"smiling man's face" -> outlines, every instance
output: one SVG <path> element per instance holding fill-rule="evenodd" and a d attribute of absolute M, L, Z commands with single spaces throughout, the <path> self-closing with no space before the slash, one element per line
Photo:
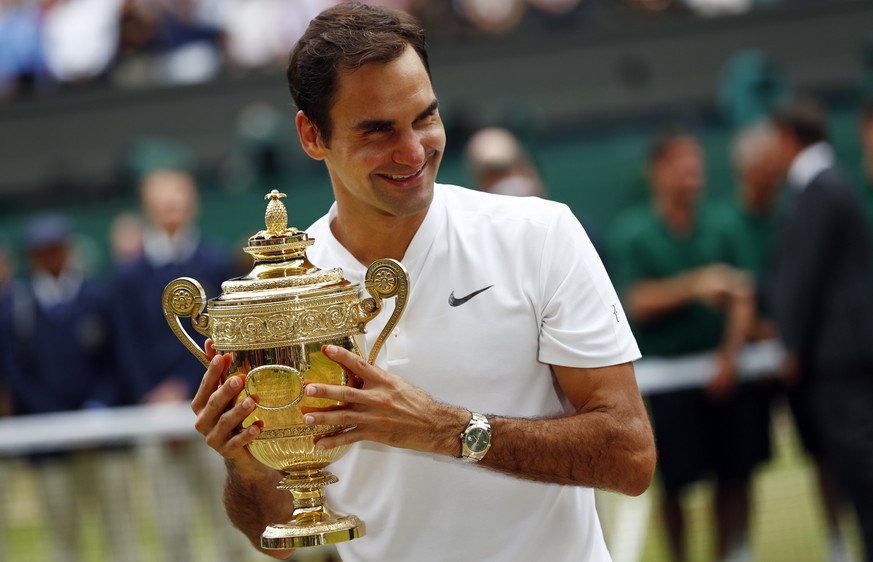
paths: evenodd
<path fill-rule="evenodd" d="M 331 110 L 332 134 L 327 143 L 319 141 L 319 157 L 324 160 L 330 174 L 337 202 L 343 214 L 353 214 L 359 219 L 377 220 L 381 217 L 410 217 L 425 214 L 433 197 L 433 187 L 446 142 L 445 132 L 429 76 L 418 54 L 410 47 L 398 58 L 385 64 L 369 64 L 355 70 L 341 70 L 334 104 Z"/>

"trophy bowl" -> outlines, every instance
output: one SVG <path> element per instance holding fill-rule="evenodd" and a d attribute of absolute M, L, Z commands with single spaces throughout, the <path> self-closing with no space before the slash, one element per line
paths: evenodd
<path fill-rule="evenodd" d="M 341 402 L 304 396 L 304 385 L 310 382 L 343 385 L 353 384 L 345 370 L 322 354 L 322 346 L 330 343 L 362 356 L 354 336 L 365 333 L 366 324 L 381 312 L 384 298 L 396 297 L 395 308 L 367 357 L 372 365 L 383 343 L 397 323 L 405 308 L 409 284 L 407 271 L 397 260 L 378 259 L 368 267 L 363 288 L 370 295 L 364 298 L 361 286 L 344 279 L 341 268 L 321 270 L 307 260 L 305 249 L 315 242 L 304 232 L 287 227 L 287 211 L 279 198 L 286 196 L 274 190 L 267 196 L 266 229 L 250 237 L 245 251 L 254 258 L 254 267 L 247 275 L 222 282 L 222 295 L 207 301 L 202 285 L 193 278 L 183 277 L 170 282 L 164 290 L 162 304 L 167 321 L 179 340 L 207 367 L 207 356 L 185 329 L 179 319 L 190 316 L 194 330 L 212 339 L 215 349 L 232 357 L 226 377 L 242 376 L 244 383 L 236 402 L 253 396 L 258 407 L 239 425 L 240 432 L 259 420 L 264 424 L 260 434 L 247 448 L 260 463 L 286 473 L 278 487 L 293 494 L 294 510 L 290 521 L 269 524 L 260 537 L 263 549 L 286 549 L 337 543 L 365 535 L 365 525 L 358 517 L 334 512 L 325 502 L 325 486 L 338 480 L 324 469 L 347 450 L 347 445 L 319 451 L 315 446 L 319 438 L 351 430 L 348 426 L 321 425 L 307 426 L 302 422 L 305 412 L 341 407 Z"/>

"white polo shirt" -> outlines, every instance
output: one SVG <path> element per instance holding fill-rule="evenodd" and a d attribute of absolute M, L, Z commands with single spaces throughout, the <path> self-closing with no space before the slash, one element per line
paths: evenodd
<path fill-rule="evenodd" d="M 485 414 L 525 417 L 557 416 L 574 410 L 556 386 L 549 365 L 600 367 L 636 360 L 641 356 L 612 285 L 582 226 L 565 205 L 534 198 L 499 196 L 437 183 L 429 211 L 402 260 L 412 282 L 406 311 L 376 361 L 381 367 L 402 376 L 440 401 Z M 339 511 L 359 515 L 367 524 L 367 536 L 337 546 L 344 562 L 373 561 L 609 561 L 595 509 L 593 489 L 541 483 L 518 479 L 460 461 L 366 442 L 353 445 L 347 454 L 328 468 L 341 479 L 327 489 L 330 504 Z M 337 215 L 335 207 L 306 231 L 316 242 L 308 251 L 309 260 L 320 268 L 341 267 L 347 280 L 362 284 L 365 268 L 334 239 L 328 224 Z M 393 302 L 369 325 L 362 351 L 366 355 L 390 315 Z"/>

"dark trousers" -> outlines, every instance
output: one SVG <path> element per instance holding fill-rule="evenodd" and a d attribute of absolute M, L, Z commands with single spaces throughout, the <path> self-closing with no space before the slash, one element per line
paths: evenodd
<path fill-rule="evenodd" d="M 857 518 L 865 554 L 865 560 L 873 562 L 873 367 L 851 367 L 847 369 L 835 369 L 825 377 L 815 378 L 811 388 L 817 422 L 823 438 L 826 454 L 833 461 L 841 489 L 853 505 Z"/>

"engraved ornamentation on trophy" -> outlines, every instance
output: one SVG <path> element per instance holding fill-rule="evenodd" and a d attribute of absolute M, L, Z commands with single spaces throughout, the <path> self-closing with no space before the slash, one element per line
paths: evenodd
<path fill-rule="evenodd" d="M 394 310 L 367 358 L 372 365 L 388 334 L 394 329 L 407 303 L 409 279 L 401 263 L 390 259 L 376 260 L 367 270 L 364 286 L 369 296 L 363 297 L 361 286 L 344 279 L 341 268 L 321 270 L 307 260 L 305 249 L 314 243 L 306 233 L 287 227 L 287 212 L 280 199 L 285 195 L 274 190 L 267 196 L 266 229 L 250 237 L 245 251 L 254 258 L 254 267 L 248 275 L 223 282 L 221 296 L 207 301 L 202 286 L 194 279 L 182 277 L 169 283 L 164 291 L 162 305 L 169 325 L 184 345 L 207 366 L 206 354 L 183 328 L 179 317 L 190 317 L 195 330 L 213 340 L 216 351 L 232 356 L 227 376 L 243 376 L 244 384 L 237 401 L 255 395 L 259 407 L 240 425 L 242 430 L 260 419 L 265 424 L 261 435 L 247 447 L 259 462 L 287 473 L 278 487 L 294 494 L 294 512 L 290 521 L 269 525 L 262 534 L 261 545 L 269 549 L 285 549 L 341 542 L 365 535 L 365 525 L 357 516 L 337 514 L 325 504 L 324 487 L 338 479 L 323 469 L 343 454 L 348 446 L 318 451 L 314 445 L 319 438 L 351 429 L 343 426 L 306 426 L 302 420 L 304 411 L 339 406 L 339 402 L 303 396 L 304 382 L 350 385 L 348 373 L 321 353 L 322 344 L 333 344 L 362 355 L 353 336 L 364 333 L 366 325 L 382 311 L 383 299 L 397 296 Z"/>

